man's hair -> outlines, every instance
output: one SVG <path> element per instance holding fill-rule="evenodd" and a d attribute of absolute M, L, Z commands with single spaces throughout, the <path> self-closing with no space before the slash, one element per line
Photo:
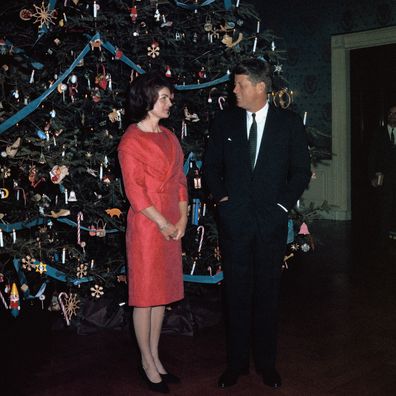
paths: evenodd
<path fill-rule="evenodd" d="M 260 59 L 252 58 L 241 61 L 233 70 L 234 75 L 247 75 L 251 81 L 255 84 L 261 82 L 265 83 L 267 93 L 272 90 L 272 66 L 270 63 Z"/>
<path fill-rule="evenodd" d="M 148 112 L 153 109 L 155 103 L 158 99 L 158 93 L 163 88 L 168 88 L 172 94 L 174 90 L 174 86 L 168 79 L 159 72 L 155 71 L 151 71 L 139 76 L 131 83 L 127 94 L 126 107 L 126 114 L 127 118 L 130 123 L 141 121 L 147 116 Z"/>

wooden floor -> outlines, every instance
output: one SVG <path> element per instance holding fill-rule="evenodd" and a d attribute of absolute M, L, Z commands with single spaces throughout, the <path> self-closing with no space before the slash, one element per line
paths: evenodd
<path fill-rule="evenodd" d="M 169 370 L 181 376 L 183 384 L 171 386 L 171 394 L 180 396 L 253 395 L 317 396 L 326 395 L 380 395 L 396 395 L 396 250 L 375 251 L 369 239 L 351 238 L 351 226 L 349 222 L 320 221 L 310 228 L 318 240 L 316 251 L 305 255 L 292 263 L 283 276 L 278 362 L 277 366 L 283 380 L 283 386 L 275 391 L 266 387 L 253 369 L 232 388 L 220 391 L 216 386 L 218 377 L 224 368 L 225 359 L 224 342 L 224 329 L 219 312 L 218 324 L 199 330 L 194 336 L 164 335 L 161 340 L 162 357 Z M 21 320 L 23 327 L 13 324 L 13 331 L 7 330 L 8 338 L 1 337 L 3 353 L 1 357 L 5 382 L 0 389 L 0 394 L 6 396 L 113 396 L 151 395 L 135 371 L 137 356 L 128 328 L 118 331 L 105 331 L 83 336 L 69 330 L 47 331 L 45 326 L 35 327 Z M 11 390 L 2 393 L 8 384 Z"/>

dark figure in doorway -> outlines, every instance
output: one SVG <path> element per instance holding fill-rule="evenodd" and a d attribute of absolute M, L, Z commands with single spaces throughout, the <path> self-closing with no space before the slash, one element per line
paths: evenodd
<path fill-rule="evenodd" d="M 247 374 L 249 367 L 251 334 L 256 369 L 262 373 L 263 382 L 272 387 L 280 387 L 281 379 L 275 367 L 277 330 L 278 300 L 282 263 L 286 246 L 288 213 L 309 183 L 311 173 L 307 142 L 303 122 L 294 112 L 273 107 L 267 101 L 267 95 L 271 88 L 271 71 L 268 63 L 258 59 L 249 59 L 239 64 L 234 71 L 234 92 L 238 107 L 222 111 L 214 120 L 206 153 L 204 171 L 207 184 L 218 206 L 220 239 L 224 266 L 228 334 L 227 345 L 227 367 L 217 385 L 222 388 L 234 385 L 241 374 Z"/>
<path fill-rule="evenodd" d="M 368 163 L 369 177 L 371 184 L 377 190 L 378 196 L 378 220 L 379 230 L 378 234 L 379 238 L 378 243 L 384 248 L 389 240 L 389 231 L 395 226 L 396 214 L 396 147 L 395 142 L 396 136 L 396 104 L 389 109 L 387 120 L 387 124 L 376 131 L 373 137 L 370 147 Z"/>

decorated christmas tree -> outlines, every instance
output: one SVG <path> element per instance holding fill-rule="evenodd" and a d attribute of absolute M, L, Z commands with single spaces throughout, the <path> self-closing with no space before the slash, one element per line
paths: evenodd
<path fill-rule="evenodd" d="M 213 205 L 202 180 L 200 169 L 211 120 L 215 113 L 232 104 L 229 82 L 231 68 L 244 57 L 260 57 L 273 64 L 276 90 L 269 97 L 277 106 L 288 107 L 292 101 L 292 93 L 282 79 L 283 43 L 271 32 L 263 29 L 254 7 L 243 1 L 113 0 L 104 1 L 78 0 L 61 1 L 49 0 L 49 2 L 33 1 L 2 2 L 2 25 L 0 29 L 0 184 L 0 267 L 3 302 L 16 316 L 23 301 L 34 298 L 61 301 L 70 316 L 77 311 L 79 297 L 99 298 L 115 287 L 125 272 L 124 233 L 128 203 L 124 194 L 117 159 L 116 148 L 126 126 L 124 122 L 124 100 L 128 85 L 138 74 L 154 69 L 162 71 L 176 86 L 175 104 L 167 124 L 180 140 L 185 154 L 185 171 L 188 178 L 190 202 L 190 222 L 183 242 L 185 275 L 213 276 L 221 271 L 221 254 L 218 247 L 216 226 L 213 215 Z"/>

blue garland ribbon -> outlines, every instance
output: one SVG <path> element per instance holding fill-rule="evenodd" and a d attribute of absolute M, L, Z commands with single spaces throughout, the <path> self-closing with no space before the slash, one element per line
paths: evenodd
<path fill-rule="evenodd" d="M 47 282 L 44 282 L 40 287 L 38 291 L 35 295 L 32 295 L 28 286 L 26 277 L 21 265 L 20 260 L 14 258 L 13 263 L 14 267 L 16 271 L 20 284 L 25 286 L 25 288 L 22 292 L 25 299 L 32 299 L 39 298 L 44 292 L 46 288 Z"/>
<path fill-rule="evenodd" d="M 31 294 L 25 274 L 22 268 L 21 261 L 15 258 L 13 260 L 13 264 L 19 280 L 20 285 L 24 285 L 23 295 L 25 299 L 30 300 L 38 298 L 45 293 L 48 280 L 42 283 L 37 293 L 35 294 Z M 46 271 L 42 274 L 61 282 L 69 282 L 75 286 L 94 281 L 96 277 L 92 276 L 78 278 L 69 276 L 63 272 L 47 264 L 46 267 Z M 220 272 L 214 276 L 204 275 L 183 275 L 183 280 L 186 282 L 202 283 L 209 284 L 214 284 L 218 283 L 224 279 L 223 272 Z M 125 265 L 120 270 L 120 274 L 125 274 Z M 35 265 L 40 264 L 39 261 L 35 261 Z"/>
<path fill-rule="evenodd" d="M 60 75 L 54 84 L 41 95 L 32 101 L 27 105 L 15 114 L 9 118 L 0 125 L 0 134 L 2 133 L 29 115 L 35 110 L 39 107 L 43 100 L 47 98 L 58 86 L 62 81 L 66 79 L 69 75 L 90 50 L 90 43 L 88 43 L 80 53 L 78 56 L 66 71 Z M 92 37 L 91 41 L 100 38 L 99 33 L 98 33 Z"/>
<path fill-rule="evenodd" d="M 4 132 L 29 115 L 38 108 L 43 101 L 57 88 L 60 83 L 65 80 L 90 50 L 90 42 L 96 40 L 100 39 L 100 34 L 97 33 L 89 39 L 91 41 L 87 44 L 67 70 L 61 75 L 59 77 L 54 84 L 41 95 L 35 99 L 15 114 L 0 124 L 0 134 Z M 223 83 L 230 79 L 230 76 L 227 72 L 225 75 L 209 82 L 185 85 L 175 85 L 175 89 L 181 91 L 199 89 L 203 89 Z M 146 72 L 144 70 L 123 54 L 120 60 L 141 74 Z M 101 44 L 114 55 L 116 50 L 112 44 L 108 42 L 105 42 Z"/>
<path fill-rule="evenodd" d="M 191 160 L 195 160 L 198 168 L 201 169 L 202 165 L 202 161 L 196 159 L 196 154 L 192 152 L 190 152 L 185 162 L 184 161 L 183 170 L 185 175 L 187 175 L 189 170 L 189 164 Z"/>
<path fill-rule="evenodd" d="M 50 221 L 55 220 L 73 227 L 77 227 L 77 223 L 67 218 L 59 218 L 55 219 L 38 217 L 40 218 L 33 219 L 28 221 L 20 222 L 9 224 L 4 224 L 0 223 L 0 228 L 2 231 L 11 233 L 13 230 L 18 231 L 35 227 L 41 225 L 46 224 Z M 106 234 L 111 233 L 116 233 L 121 231 L 116 229 L 106 229 Z M 81 230 L 88 231 L 93 231 L 87 227 L 81 226 Z"/>

